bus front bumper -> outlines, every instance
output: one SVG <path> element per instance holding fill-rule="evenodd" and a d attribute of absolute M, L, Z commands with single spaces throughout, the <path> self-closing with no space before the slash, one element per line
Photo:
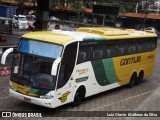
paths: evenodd
<path fill-rule="evenodd" d="M 37 98 L 29 96 L 27 96 L 23 94 L 17 92 L 11 89 L 9 89 L 10 95 L 16 98 L 26 102 L 38 105 L 43 106 L 49 108 L 53 108 L 54 107 L 53 104 L 53 99 L 45 99 Z"/>

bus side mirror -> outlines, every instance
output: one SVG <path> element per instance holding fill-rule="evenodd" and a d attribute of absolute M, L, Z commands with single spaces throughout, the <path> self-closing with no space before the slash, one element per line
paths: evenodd
<path fill-rule="evenodd" d="M 10 48 L 8 49 L 2 54 L 1 63 L 1 64 L 5 65 L 7 56 L 12 52 L 14 51 L 14 48 Z"/>
<path fill-rule="evenodd" d="M 51 73 L 51 75 L 56 76 L 59 63 L 61 62 L 61 58 L 57 58 L 53 63 Z"/>

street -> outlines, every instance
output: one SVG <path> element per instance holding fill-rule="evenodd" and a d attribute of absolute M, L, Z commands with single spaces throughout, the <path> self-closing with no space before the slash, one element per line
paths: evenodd
<path fill-rule="evenodd" d="M 10 96 L 8 90 L 9 86 L 9 82 L 10 76 L 6 76 L 0 77 L 0 111 L 28 111 L 32 112 L 37 111 L 47 111 L 47 116 L 49 117 L 43 118 L 37 118 L 40 120 L 49 120 L 53 119 L 52 116 L 62 116 L 54 119 L 66 119 L 64 120 L 72 119 L 76 119 L 73 117 L 69 117 L 63 118 L 63 111 L 70 111 L 68 112 L 77 111 L 131 111 L 138 107 L 141 103 L 155 91 L 160 85 L 160 77 L 159 73 L 160 63 L 160 41 L 158 41 L 157 55 L 155 63 L 154 71 L 152 76 L 146 79 L 140 84 L 132 88 L 128 88 L 125 86 L 101 93 L 85 99 L 82 104 L 78 107 L 71 107 L 70 104 L 65 105 L 54 109 L 50 109 L 35 105 L 23 102 Z M 116 117 L 118 118 L 112 117 L 106 117 L 109 119 L 113 120 L 113 119 L 117 120 L 121 120 L 126 118 L 120 117 Z M 78 112 L 77 116 L 82 116 L 84 112 Z M 79 120 L 84 119 L 84 117 L 76 117 L 77 120 Z M 107 118 L 97 117 L 97 119 L 105 119 Z M 16 119 L 18 118 L 9 118 L 15 120 Z M 86 118 L 85 116 L 85 119 L 90 119 L 92 118 Z M 24 118 L 27 119 L 32 119 L 30 118 Z M 31 118 L 34 119 L 38 119 L 36 118 Z M 7 120 L 8 118 L 4 118 Z"/>

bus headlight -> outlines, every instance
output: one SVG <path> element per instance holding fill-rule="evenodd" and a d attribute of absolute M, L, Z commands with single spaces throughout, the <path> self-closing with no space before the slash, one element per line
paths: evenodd
<path fill-rule="evenodd" d="M 51 95 L 43 95 L 45 96 L 40 96 L 41 99 L 51 99 L 55 96 Z"/>
<path fill-rule="evenodd" d="M 9 88 L 14 91 L 17 91 L 13 86 L 9 85 Z"/>

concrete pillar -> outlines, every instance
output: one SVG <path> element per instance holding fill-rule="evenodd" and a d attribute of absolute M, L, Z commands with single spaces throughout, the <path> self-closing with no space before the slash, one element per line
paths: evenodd
<path fill-rule="evenodd" d="M 49 18 L 49 0 L 38 0 L 37 3 L 38 3 L 36 15 L 36 19 L 35 28 L 36 26 L 35 30 L 47 30 L 47 26 Z"/>

